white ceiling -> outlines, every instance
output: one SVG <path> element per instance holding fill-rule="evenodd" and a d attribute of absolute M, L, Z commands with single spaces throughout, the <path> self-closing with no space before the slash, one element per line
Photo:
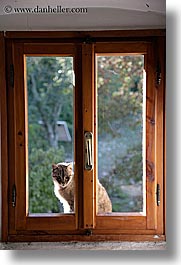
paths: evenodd
<path fill-rule="evenodd" d="M 134 29 L 157 28 L 166 28 L 166 0 L 92 0 L 34 0 L 29 1 L 17 0 L 1 0 L 0 5 L 0 30 L 67 30 L 89 30 L 112 29 Z M 87 13 L 81 14 L 30 14 L 26 13 L 16 14 L 12 11 L 9 15 L 4 12 L 4 7 L 8 5 L 12 7 L 37 7 L 37 5 L 44 8 L 48 6 L 53 7 L 59 6 L 64 7 L 87 7 Z"/>

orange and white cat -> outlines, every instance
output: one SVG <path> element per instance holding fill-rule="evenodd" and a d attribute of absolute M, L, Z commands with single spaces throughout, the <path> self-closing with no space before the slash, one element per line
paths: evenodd
<path fill-rule="evenodd" d="M 60 201 L 63 205 L 64 211 L 64 213 L 69 213 L 74 211 L 74 187 L 75 189 L 74 181 L 73 164 L 72 162 L 70 163 L 63 163 L 53 164 L 52 167 L 52 177 L 54 184 L 54 192 L 56 196 Z M 112 212 L 112 204 L 106 190 L 98 180 L 97 181 L 98 202 L 98 213 L 107 213 Z"/>

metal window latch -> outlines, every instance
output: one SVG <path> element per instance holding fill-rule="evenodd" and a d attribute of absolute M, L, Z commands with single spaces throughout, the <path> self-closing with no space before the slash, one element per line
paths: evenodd
<path fill-rule="evenodd" d="M 160 198 L 160 186 L 161 185 L 157 184 L 156 196 L 157 202 L 157 206 L 160 206 L 160 201 L 161 203 Z"/>
<path fill-rule="evenodd" d="M 84 136 L 85 148 L 85 169 L 88 170 L 92 170 L 93 168 L 93 147 L 92 143 L 93 141 L 93 136 L 92 132 L 85 132 Z"/>
<path fill-rule="evenodd" d="M 14 183 L 12 190 L 12 206 L 15 207 L 16 205 L 16 187 Z"/>

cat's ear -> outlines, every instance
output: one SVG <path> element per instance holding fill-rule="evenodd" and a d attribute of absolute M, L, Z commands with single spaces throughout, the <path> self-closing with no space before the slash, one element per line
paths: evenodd
<path fill-rule="evenodd" d="M 73 171 L 73 162 L 69 163 L 71 164 L 68 164 L 67 168 L 72 171 Z"/>
<path fill-rule="evenodd" d="M 59 167 L 55 164 L 52 164 L 52 168 L 53 170 Z"/>
<path fill-rule="evenodd" d="M 70 164 L 73 168 L 75 164 L 75 162 L 70 162 Z"/>

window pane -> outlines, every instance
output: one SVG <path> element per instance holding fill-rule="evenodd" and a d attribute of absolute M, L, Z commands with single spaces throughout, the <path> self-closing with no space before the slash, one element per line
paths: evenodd
<path fill-rule="evenodd" d="M 143 105 L 144 93 L 144 55 L 120 55 L 113 56 L 97 56 L 97 80 L 98 114 L 98 177 L 100 182 L 106 190 L 111 202 L 113 212 L 143 212 L 144 208 L 144 177 L 143 150 L 144 136 L 143 132 L 144 128 L 143 124 L 144 110 Z M 98 213 L 109 212 L 110 206 L 106 208 L 101 206 L 102 194 L 105 190 L 98 188 Z M 106 194 L 107 205 L 110 204 Z"/>
<path fill-rule="evenodd" d="M 27 83 L 28 109 L 28 152 L 29 174 L 29 213 L 45 213 L 74 212 L 74 192 L 73 169 L 74 154 L 73 150 L 74 128 L 73 124 L 74 110 L 73 104 L 74 82 L 73 57 L 64 56 L 60 57 L 52 56 L 45 56 L 41 57 L 37 56 L 26 56 Z"/>

